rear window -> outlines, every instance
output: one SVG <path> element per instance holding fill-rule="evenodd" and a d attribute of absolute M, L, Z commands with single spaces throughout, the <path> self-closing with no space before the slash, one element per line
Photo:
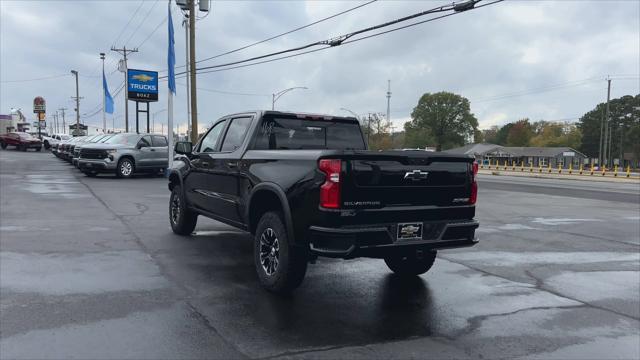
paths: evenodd
<path fill-rule="evenodd" d="M 326 120 L 313 120 L 282 118 L 264 118 L 258 131 L 254 149 L 261 150 L 290 149 L 326 149 L 349 150 L 361 150 L 365 149 L 365 144 L 360 129 L 359 124 Z"/>

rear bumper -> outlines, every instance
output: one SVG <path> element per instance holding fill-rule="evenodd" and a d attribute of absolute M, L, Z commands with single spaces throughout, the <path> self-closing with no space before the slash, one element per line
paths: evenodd
<path fill-rule="evenodd" d="M 428 251 L 440 249 L 474 246 L 479 241 L 475 236 L 475 231 L 480 224 L 474 220 L 456 220 L 454 221 L 437 221 L 423 222 L 424 229 L 422 239 L 414 240 L 396 240 L 397 224 L 380 224 L 364 226 L 343 228 L 333 228 L 310 226 L 309 233 L 310 250 L 314 255 L 349 259 L 347 258 L 365 257 L 382 258 L 393 254 L 414 252 L 418 250 Z"/>

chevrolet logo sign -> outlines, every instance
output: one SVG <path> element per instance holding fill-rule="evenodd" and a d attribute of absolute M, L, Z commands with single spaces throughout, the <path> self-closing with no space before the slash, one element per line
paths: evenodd
<path fill-rule="evenodd" d="M 138 80 L 142 82 L 146 82 L 150 81 L 154 79 L 154 77 L 144 74 L 140 74 L 132 76 L 132 78 Z"/>
<path fill-rule="evenodd" d="M 406 172 L 403 179 L 407 180 L 408 179 L 414 181 L 418 181 L 427 179 L 429 172 L 418 170 L 412 170 L 414 171 Z"/>

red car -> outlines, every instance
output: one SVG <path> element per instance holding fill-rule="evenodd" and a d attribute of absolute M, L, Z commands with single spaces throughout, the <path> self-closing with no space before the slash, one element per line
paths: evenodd
<path fill-rule="evenodd" d="M 35 137 L 30 134 L 22 132 L 11 132 L 11 133 L 0 135 L 0 147 L 5 150 L 9 146 L 15 146 L 17 150 L 27 151 L 27 149 L 32 148 L 37 151 L 41 151 L 42 147 L 42 141 Z"/>

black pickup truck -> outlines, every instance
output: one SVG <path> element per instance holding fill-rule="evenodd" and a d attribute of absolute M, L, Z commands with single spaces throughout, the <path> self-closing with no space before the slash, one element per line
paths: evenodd
<path fill-rule="evenodd" d="M 195 228 L 198 215 L 206 216 L 247 231 L 254 235 L 254 262 L 260 282 L 267 289 L 276 292 L 290 291 L 301 284 L 308 264 L 320 256 L 348 259 L 359 257 L 382 258 L 394 273 L 413 276 L 427 272 L 433 264 L 438 249 L 471 246 L 478 242 L 474 234 L 479 222 L 474 220 L 477 191 L 476 175 L 477 166 L 472 158 L 425 151 L 368 151 L 359 123 L 353 118 L 270 111 L 256 111 L 226 116 L 215 122 L 195 146 L 188 142 L 180 142 L 175 145 L 176 156 L 169 174 L 170 203 L 169 212 L 170 223 L 174 233 L 188 236 Z"/>

